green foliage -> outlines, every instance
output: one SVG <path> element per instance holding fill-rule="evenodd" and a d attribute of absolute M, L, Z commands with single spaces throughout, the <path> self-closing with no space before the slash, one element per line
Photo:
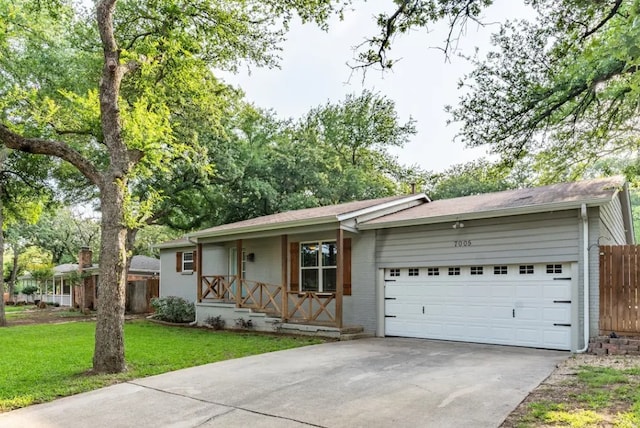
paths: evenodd
<path fill-rule="evenodd" d="M 21 289 L 21 293 L 26 295 L 29 296 L 33 295 L 34 294 L 38 291 L 39 288 L 37 286 L 33 285 L 27 285 Z"/>
<path fill-rule="evenodd" d="M 392 101 L 378 94 L 366 92 L 358 96 L 350 95 L 339 103 L 323 105 L 313 109 L 301 119 L 281 120 L 271 111 L 267 111 L 235 101 L 222 130 L 202 129 L 198 140 L 207 147 L 202 158 L 203 162 L 215 166 L 215 170 L 204 170 L 181 160 L 170 175 L 157 174 L 149 178 L 145 186 L 161 188 L 166 196 L 158 205 L 159 216 L 154 221 L 178 229 L 200 228 L 290 210 L 393 195 L 407 190 L 409 170 L 400 166 L 388 152 L 390 148 L 403 145 L 415 131 L 412 119 L 403 124 L 399 119 Z"/>
<path fill-rule="evenodd" d="M 53 267 L 52 265 L 45 265 L 31 270 L 31 277 L 41 284 L 48 280 L 52 279 L 54 274 Z"/>
<path fill-rule="evenodd" d="M 128 372 L 117 375 L 86 375 L 91 367 L 95 323 L 90 322 L 16 326 L 3 331 L 2 339 L 13 346 L 0 346 L 0 370 L 3 374 L 3 380 L 0 384 L 0 412 L 6 411 L 95 389 L 115 383 L 194 366 L 235 358 L 320 343 L 320 339 L 220 332 L 198 329 L 175 328 L 144 322 L 126 323 L 125 328 Z M 16 361 L 34 362 L 38 363 L 16 364 Z"/>
<path fill-rule="evenodd" d="M 100 240 L 100 225 L 98 219 L 82 217 L 68 208 L 58 208 L 45 211 L 35 224 L 23 227 L 20 232 L 22 238 L 28 243 L 49 252 L 52 258 L 46 262 L 56 265 L 66 263 L 77 263 L 79 251 L 81 247 L 87 246 L 93 250 L 94 254 L 98 252 Z"/>
<path fill-rule="evenodd" d="M 509 22 L 492 38 L 497 49 L 483 58 L 473 58 L 475 70 L 460 84 L 469 88 L 458 107 L 450 109 L 454 120 L 462 123 L 461 139 L 471 146 L 490 145 L 493 152 L 499 153 L 505 161 L 512 163 L 527 156 L 533 162 L 533 168 L 556 181 L 575 180 L 600 158 L 616 154 L 635 156 L 639 143 L 635 126 L 637 119 L 637 105 L 640 95 L 640 50 L 636 49 L 640 42 L 640 11 L 637 0 L 615 2 L 589 2 L 542 0 L 531 3 L 539 11 L 536 22 Z"/>
<path fill-rule="evenodd" d="M 155 298 L 151 299 L 151 305 L 155 311 L 154 318 L 164 321 L 176 323 L 187 323 L 195 321 L 195 305 L 192 303 L 180 297 L 174 296 L 167 296 L 169 297 Z"/>
<path fill-rule="evenodd" d="M 482 159 L 465 164 L 455 165 L 449 168 L 442 173 L 430 176 L 427 193 L 433 200 L 481 194 L 516 188 L 522 185 L 507 171 L 500 164 L 494 164 Z"/>

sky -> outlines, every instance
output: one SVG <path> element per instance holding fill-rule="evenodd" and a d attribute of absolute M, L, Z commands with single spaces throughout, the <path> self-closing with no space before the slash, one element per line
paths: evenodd
<path fill-rule="evenodd" d="M 445 105 L 456 105 L 462 93 L 457 84 L 473 68 L 466 60 L 453 56 L 447 62 L 442 51 L 435 48 L 443 45 L 448 28 L 444 23 L 396 37 L 390 55 L 399 61 L 392 70 L 384 73 L 371 69 L 365 75 L 353 73 L 346 62 L 353 62 L 353 47 L 378 32 L 373 16 L 384 7 L 394 9 L 391 0 L 373 0 L 363 4 L 357 1 L 356 10 L 347 13 L 343 21 L 333 20 L 327 33 L 312 25 L 294 24 L 281 53 L 280 69 L 263 69 L 241 70 L 238 74 L 222 73 L 221 77 L 228 83 L 241 87 L 245 92 L 247 99 L 260 107 L 273 109 L 281 118 L 300 118 L 312 108 L 329 102 L 338 103 L 351 93 L 360 94 L 364 88 L 375 91 L 395 101 L 398 114 L 403 124 L 411 117 L 416 120 L 417 133 L 404 147 L 393 151 L 403 165 L 417 165 L 428 171 L 441 172 L 451 166 L 487 156 L 486 148 L 466 149 L 462 142 L 454 141 L 459 126 L 455 124 L 446 125 L 451 116 L 444 111 Z M 484 22 L 498 22 L 507 19 L 531 17 L 534 13 L 519 0 L 496 0 L 494 4 L 484 12 Z M 498 29 L 497 24 L 481 27 L 470 23 L 458 46 L 458 52 L 471 55 L 477 46 L 485 54 L 490 47 L 490 34 Z"/>

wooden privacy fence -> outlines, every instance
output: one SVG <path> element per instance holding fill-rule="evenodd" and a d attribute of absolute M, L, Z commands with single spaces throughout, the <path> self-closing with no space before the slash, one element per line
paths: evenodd
<path fill-rule="evenodd" d="M 600 279 L 599 283 L 600 299 L 600 306 L 599 327 L 602 334 L 607 334 L 611 332 L 640 334 L 640 246 L 632 245 L 622 246 L 600 246 Z"/>

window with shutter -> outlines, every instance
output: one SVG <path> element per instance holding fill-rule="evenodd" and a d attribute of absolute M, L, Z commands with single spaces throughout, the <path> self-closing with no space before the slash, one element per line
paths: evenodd
<path fill-rule="evenodd" d="M 336 284 L 337 260 L 338 255 L 335 241 L 315 241 L 302 243 L 296 242 L 290 243 L 289 255 L 290 259 L 290 291 L 336 292 Z M 351 295 L 351 238 L 346 238 L 343 242 L 344 261 L 343 276 L 343 295 Z"/>

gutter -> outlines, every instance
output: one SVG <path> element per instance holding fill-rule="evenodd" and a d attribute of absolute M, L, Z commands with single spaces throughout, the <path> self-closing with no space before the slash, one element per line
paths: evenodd
<path fill-rule="evenodd" d="M 589 250 L 588 239 L 589 233 L 588 224 L 587 207 L 584 202 L 581 206 L 581 217 L 583 224 L 583 269 L 583 294 L 584 300 L 583 304 L 584 310 L 584 347 L 576 351 L 578 353 L 584 353 L 588 348 L 590 336 L 589 331 L 590 318 L 589 311 Z"/>

